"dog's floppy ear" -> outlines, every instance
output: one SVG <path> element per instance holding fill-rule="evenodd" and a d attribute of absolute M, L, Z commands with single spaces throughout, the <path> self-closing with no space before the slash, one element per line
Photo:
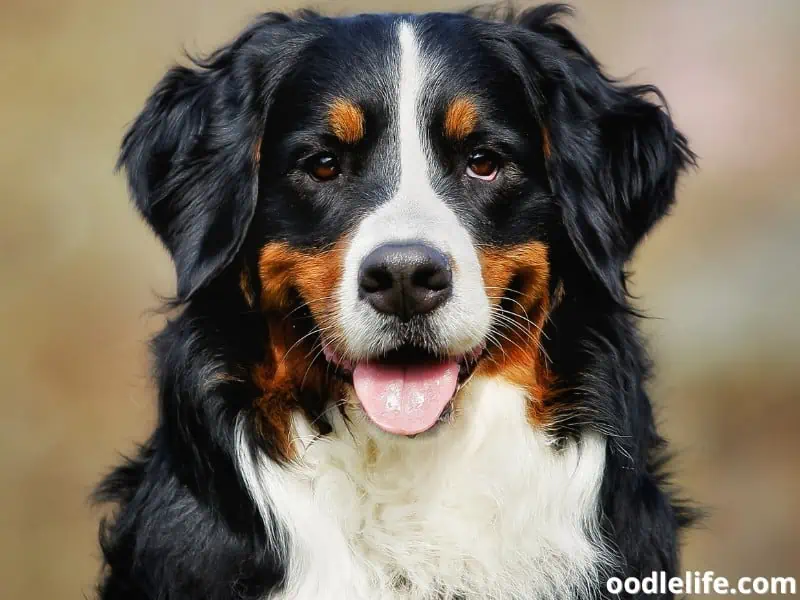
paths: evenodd
<path fill-rule="evenodd" d="M 256 22 L 235 41 L 204 60 L 194 60 L 191 67 L 178 66 L 171 69 L 157 86 L 123 140 L 118 166 L 125 169 L 134 203 L 171 254 L 177 271 L 177 300 L 185 303 L 230 264 L 242 244 L 255 210 L 258 191 L 258 158 L 261 134 L 272 91 L 291 58 L 281 46 L 289 19 L 283 15 L 267 14 Z"/>
<path fill-rule="evenodd" d="M 674 200 L 677 175 L 695 160 L 684 136 L 678 132 L 665 108 L 661 93 L 653 86 L 625 86 L 607 77 L 591 54 L 557 19 L 567 9 L 558 5 L 546 5 L 521 14 L 516 22 L 534 35 L 518 40 L 517 46 L 529 63 L 535 63 L 527 81 L 532 103 L 542 124 L 547 145 L 548 171 L 553 191 L 561 208 L 563 223 L 580 259 L 617 301 L 625 300 L 624 265 L 645 233 L 666 213 Z"/>

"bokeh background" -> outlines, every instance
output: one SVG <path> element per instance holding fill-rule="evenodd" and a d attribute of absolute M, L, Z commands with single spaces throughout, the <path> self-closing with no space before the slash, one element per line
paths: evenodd
<path fill-rule="evenodd" d="M 86 499 L 102 472 L 147 435 L 154 417 L 145 341 L 161 325 L 157 295 L 171 293 L 174 275 L 167 256 L 128 204 L 123 179 L 112 172 L 119 140 L 153 85 L 182 50 L 207 51 L 231 37 L 258 11 L 296 7 L 262 0 L 2 0 L 0 8 L 0 436 L 0 599 L 89 598 L 99 566 L 95 527 L 100 514 Z M 727 576 L 800 575 L 800 124 L 800 2 L 793 0 L 728 0 L 594 1 L 574 1 L 579 13 L 571 25 L 614 74 L 657 83 L 667 95 L 675 117 L 700 156 L 700 170 L 684 178 L 676 211 L 646 241 L 635 261 L 635 289 L 640 307 L 654 317 L 644 323 L 659 370 L 652 388 L 663 428 L 679 454 L 674 466 L 684 493 L 713 509 L 704 526 L 685 537 L 684 568 L 714 571 Z M 363 0 L 349 3 L 316 3 L 329 12 L 448 9 L 465 3 Z"/>

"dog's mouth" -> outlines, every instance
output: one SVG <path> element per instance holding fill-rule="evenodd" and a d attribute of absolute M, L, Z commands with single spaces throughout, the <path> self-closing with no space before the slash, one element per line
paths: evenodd
<path fill-rule="evenodd" d="M 361 361 L 349 361 L 338 356 L 327 344 L 323 344 L 325 358 L 339 377 L 352 385 L 361 406 L 367 415 L 379 428 L 390 433 L 411 436 L 428 430 L 447 418 L 452 408 L 452 400 L 474 371 L 485 350 L 483 343 L 466 353 L 453 356 L 439 356 L 411 344 L 407 344 L 380 356 Z"/>

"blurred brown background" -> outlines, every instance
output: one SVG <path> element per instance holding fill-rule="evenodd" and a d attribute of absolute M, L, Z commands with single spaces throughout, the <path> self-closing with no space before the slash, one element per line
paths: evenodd
<path fill-rule="evenodd" d="M 145 341 L 160 324 L 156 295 L 171 292 L 174 277 L 167 256 L 129 206 L 123 180 L 112 172 L 120 136 L 162 73 L 184 48 L 207 51 L 236 33 L 257 11 L 292 8 L 292 1 L 132 0 L 4 0 L 0 5 L 0 241 L 0 474 L 0 599 L 49 599 L 90 597 L 99 562 L 95 541 L 98 513 L 85 500 L 102 472 L 146 435 L 154 420 Z M 572 25 L 613 74 L 656 82 L 667 95 L 676 119 L 701 157 L 701 170 L 684 179 L 677 209 L 648 239 L 636 260 L 636 287 L 640 306 L 656 318 L 645 323 L 659 367 L 653 389 L 664 429 L 679 452 L 678 481 L 692 498 L 715 508 L 705 527 L 687 536 L 683 566 L 729 576 L 800 575 L 800 318 L 800 66 L 800 3 L 794 0 L 608 1 L 575 3 L 580 12 Z M 316 3 L 328 12 L 454 8 L 465 3 L 363 0 L 351 3 Z"/>

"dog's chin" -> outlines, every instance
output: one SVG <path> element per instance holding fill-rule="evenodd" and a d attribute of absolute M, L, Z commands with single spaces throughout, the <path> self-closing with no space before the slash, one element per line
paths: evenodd
<path fill-rule="evenodd" d="M 323 343 L 325 357 L 334 374 L 352 388 L 359 408 L 375 426 L 387 433 L 409 437 L 431 432 L 443 423 L 449 422 L 453 412 L 453 401 L 467 384 L 484 355 L 485 345 L 481 343 L 464 354 L 434 353 L 413 344 L 404 344 L 386 353 L 358 361 L 349 360 L 331 351 L 328 345 Z"/>

